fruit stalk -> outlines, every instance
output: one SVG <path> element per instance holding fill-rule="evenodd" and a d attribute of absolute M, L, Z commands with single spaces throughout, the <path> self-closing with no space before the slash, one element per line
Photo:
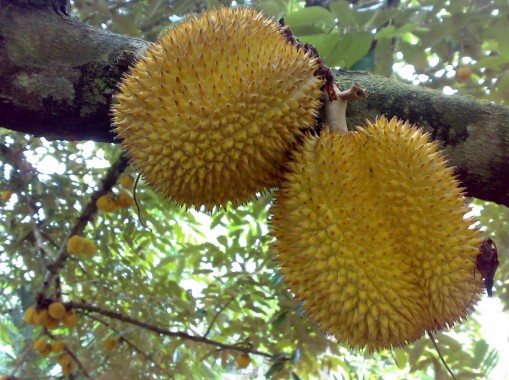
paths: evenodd
<path fill-rule="evenodd" d="M 338 86 L 335 83 L 334 89 L 337 99 L 335 100 L 329 100 L 329 96 L 326 96 L 325 109 L 325 123 L 331 131 L 334 131 L 340 134 L 344 134 L 348 131 L 346 119 L 346 109 L 348 100 L 361 99 L 367 98 L 368 94 L 367 91 L 361 88 L 358 83 L 353 83 L 349 90 L 340 91 Z"/>

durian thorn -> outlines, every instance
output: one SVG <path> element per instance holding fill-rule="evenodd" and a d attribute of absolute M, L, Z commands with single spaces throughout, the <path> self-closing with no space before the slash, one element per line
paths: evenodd
<path fill-rule="evenodd" d="M 445 367 L 452 378 L 453 380 L 457 380 L 457 379 L 451 369 L 448 365 L 440 351 L 437 343 L 431 331 L 427 331 L 429 337 L 437 352 L 440 359 Z"/>
<path fill-rule="evenodd" d="M 347 133 L 348 131 L 346 119 L 346 108 L 348 100 L 363 99 L 367 97 L 368 95 L 367 91 L 361 88 L 357 83 L 353 83 L 349 90 L 340 91 L 336 83 L 333 88 L 337 99 L 330 101 L 326 95 L 325 112 L 325 123 L 329 128 L 332 131 L 342 134 Z"/>

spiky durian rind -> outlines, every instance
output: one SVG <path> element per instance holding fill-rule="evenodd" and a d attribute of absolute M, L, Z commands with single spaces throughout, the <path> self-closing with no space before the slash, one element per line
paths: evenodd
<path fill-rule="evenodd" d="M 429 142 L 429 136 L 419 129 L 397 120 L 380 118 L 373 124 L 368 122 L 366 128 L 342 135 L 325 129 L 319 136 L 308 136 L 290 164 L 280 189 L 276 194 L 271 223 L 275 240 L 273 246 L 286 282 L 298 299 L 305 301 L 304 309 L 324 330 L 353 347 L 367 347 L 371 350 L 401 346 L 422 336 L 424 332 L 443 329 L 466 317 L 476 302 L 482 285 L 479 274 L 475 274 L 475 263 L 481 241 L 479 231 L 471 226 L 474 221 L 463 217 L 468 210 L 459 184 L 436 143 Z"/>
<path fill-rule="evenodd" d="M 289 149 L 301 136 L 303 130 L 312 126 L 320 103 L 322 81 L 313 75 L 318 67 L 317 60 L 304 51 L 289 43 L 278 25 L 255 11 L 247 8 L 223 8 L 205 11 L 199 16 L 195 16 L 171 29 L 139 60 L 120 84 L 113 111 L 115 131 L 121 139 L 132 164 L 139 169 L 150 184 L 181 205 L 210 208 L 224 206 L 230 201 L 234 204 L 244 203 L 267 187 L 275 186 Z"/>

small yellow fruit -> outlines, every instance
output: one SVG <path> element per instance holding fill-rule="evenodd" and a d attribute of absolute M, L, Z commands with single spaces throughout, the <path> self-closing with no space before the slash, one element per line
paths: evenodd
<path fill-rule="evenodd" d="M 48 344 L 47 345 L 43 350 L 39 352 L 41 356 L 48 356 L 51 352 L 51 346 L 52 345 Z"/>
<path fill-rule="evenodd" d="M 459 67 L 456 71 L 455 77 L 458 82 L 464 82 L 469 81 L 473 73 L 473 69 L 467 66 L 461 66 L 463 67 Z"/>
<path fill-rule="evenodd" d="M 35 317 L 36 315 L 36 310 L 34 306 L 31 306 L 25 311 L 24 316 L 24 320 L 27 324 L 32 325 L 36 325 Z"/>
<path fill-rule="evenodd" d="M 67 252 L 71 255 L 77 255 L 82 252 L 85 240 L 82 236 L 76 235 L 74 235 L 68 240 L 67 245 Z"/>
<path fill-rule="evenodd" d="M 48 344 L 47 340 L 43 338 L 38 338 L 40 339 L 35 340 L 33 344 L 33 348 L 40 353 L 41 352 L 45 350 L 48 345 Z"/>
<path fill-rule="evenodd" d="M 62 353 L 58 358 L 58 363 L 63 367 L 69 366 L 72 362 L 72 358 L 70 354 L 66 353 Z"/>
<path fill-rule="evenodd" d="M 246 353 L 242 353 L 236 357 L 236 363 L 238 368 L 243 369 L 249 366 L 251 360 L 248 354 Z"/>
<path fill-rule="evenodd" d="M 129 194 L 125 192 L 122 192 L 118 197 L 117 202 L 120 207 L 125 208 L 129 208 L 134 202 L 134 201 L 133 197 Z"/>
<path fill-rule="evenodd" d="M 108 338 L 104 341 L 104 348 L 106 351 L 110 351 L 114 349 L 118 344 L 118 339 Z"/>
<path fill-rule="evenodd" d="M 42 309 L 44 310 L 37 310 L 34 317 L 35 324 L 41 326 L 45 326 L 48 322 L 50 317 L 47 309 Z"/>
<path fill-rule="evenodd" d="M 71 328 L 72 328 L 77 325 L 78 319 L 78 318 L 74 311 L 70 310 L 72 311 L 67 311 L 62 320 L 65 326 L 70 329 Z"/>
<path fill-rule="evenodd" d="M 65 346 L 63 342 L 61 341 L 54 341 L 51 345 L 51 351 L 54 353 L 58 353 L 64 350 Z"/>
<path fill-rule="evenodd" d="M 118 209 L 118 205 L 117 202 L 108 195 L 103 195 L 97 199 L 96 204 L 97 208 L 102 211 L 107 212 L 112 212 Z"/>
<path fill-rule="evenodd" d="M 73 368 L 72 361 L 69 365 L 63 366 L 62 367 L 62 372 L 64 376 L 68 376 L 72 374 Z"/>
<path fill-rule="evenodd" d="M 58 302 L 54 302 L 49 305 L 48 310 L 49 315 L 53 318 L 58 320 L 62 319 L 66 312 L 65 306 L 62 303 Z"/>
<path fill-rule="evenodd" d="M 87 240 L 86 239 L 85 244 L 83 250 L 83 254 L 89 257 L 90 257 L 94 256 L 97 252 L 97 247 L 95 243 L 91 241 Z"/>
<path fill-rule="evenodd" d="M 59 319 L 55 319 L 51 317 L 49 317 L 48 321 L 45 325 L 45 327 L 49 330 L 53 330 L 57 328 L 58 328 L 59 324 L 60 324 L 60 320 Z"/>
<path fill-rule="evenodd" d="M 13 192 L 9 190 L 6 190 L 1 193 L 0 199 L 4 202 L 8 201 L 13 193 Z"/>
<path fill-rule="evenodd" d="M 132 188 L 134 181 L 133 177 L 129 175 L 122 175 L 119 180 L 120 184 L 123 188 L 128 189 Z"/>

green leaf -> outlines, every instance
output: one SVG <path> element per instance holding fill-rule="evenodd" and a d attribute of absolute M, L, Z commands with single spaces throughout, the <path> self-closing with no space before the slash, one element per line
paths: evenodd
<path fill-rule="evenodd" d="M 370 49 L 373 38 L 371 34 L 366 32 L 352 32 L 347 34 L 341 39 L 335 55 L 328 61 L 331 66 L 344 66 L 345 68 L 349 68 L 365 55 Z"/>
<path fill-rule="evenodd" d="M 394 25 L 390 25 L 382 29 L 378 32 L 376 33 L 375 38 L 379 39 L 388 38 L 401 37 L 405 34 L 415 29 L 415 25 L 411 23 L 407 23 L 402 26 L 398 28 L 397 29 Z"/>
<path fill-rule="evenodd" d="M 334 60 L 340 59 L 339 54 L 339 47 L 341 43 L 341 37 L 337 31 L 333 31 L 332 33 L 328 34 L 320 34 L 308 36 L 303 36 L 299 39 L 304 43 L 309 43 L 316 47 L 320 56 L 324 61 L 326 65 L 331 66 L 339 66 L 333 64 Z"/>
<path fill-rule="evenodd" d="M 224 215 L 222 212 L 221 213 L 217 213 L 217 214 L 213 216 L 212 221 L 209 228 L 210 228 L 210 230 L 214 229 L 215 227 L 219 225 L 219 224 L 224 225 L 224 223 L 222 223 L 222 219 Z"/>
<path fill-rule="evenodd" d="M 253 3 L 254 7 L 264 12 L 267 16 L 276 18 L 277 19 L 285 15 L 287 11 L 287 4 L 285 0 L 258 0 Z"/>
<path fill-rule="evenodd" d="M 221 235 L 216 238 L 219 243 L 225 247 L 229 246 L 228 245 L 228 240 L 226 236 L 222 235 Z"/>
<path fill-rule="evenodd" d="M 425 347 L 425 343 L 423 339 L 422 339 L 414 343 L 414 344 L 409 353 L 408 362 L 411 368 L 411 372 L 415 370 L 415 367 L 423 352 Z"/>
<path fill-rule="evenodd" d="M 287 314 L 287 311 L 284 311 L 278 316 L 274 322 L 274 324 L 276 327 L 280 327 L 283 323 L 286 318 Z"/>
<path fill-rule="evenodd" d="M 396 349 L 394 352 L 394 357 L 396 361 L 396 366 L 397 364 L 398 368 L 403 369 L 406 367 L 408 360 L 408 356 L 409 356 L 406 350 L 402 349 Z"/>
<path fill-rule="evenodd" d="M 335 16 L 328 10 L 322 7 L 313 6 L 311 7 L 307 7 L 290 14 L 285 17 L 285 23 L 290 26 L 292 30 L 297 27 L 314 24 L 322 25 L 330 27 L 335 25 Z"/>
<path fill-rule="evenodd" d="M 488 345 L 484 339 L 480 339 L 482 340 L 477 341 L 474 348 L 474 358 L 472 367 L 474 368 L 478 368 L 482 362 L 488 350 Z"/>
<path fill-rule="evenodd" d="M 330 8 L 333 15 L 337 18 L 339 22 L 339 26 L 343 28 L 349 27 L 355 25 L 355 14 L 353 10 L 350 6 L 349 2 L 345 1 L 335 1 L 330 3 Z"/>
<path fill-rule="evenodd" d="M 269 369 L 265 374 L 266 379 L 270 379 L 271 376 L 276 373 L 283 369 L 285 365 L 284 361 L 278 361 L 274 363 L 273 363 Z"/>
<path fill-rule="evenodd" d="M 400 42 L 399 47 L 401 50 L 407 63 L 412 64 L 418 70 L 422 72 L 428 67 L 428 62 L 426 52 L 422 48 L 422 46 L 418 45 L 414 45 L 404 42 Z"/>

